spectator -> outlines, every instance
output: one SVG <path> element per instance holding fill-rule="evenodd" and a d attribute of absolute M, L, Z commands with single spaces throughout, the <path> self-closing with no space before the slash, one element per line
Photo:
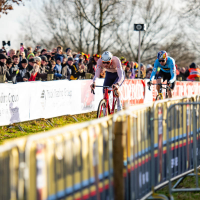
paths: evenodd
<path fill-rule="evenodd" d="M 57 48 L 57 52 L 55 56 L 55 60 L 57 60 L 58 57 L 62 57 L 62 61 L 63 59 L 62 50 L 63 50 L 62 46 L 58 46 Z"/>
<path fill-rule="evenodd" d="M 25 59 L 24 58 L 21 62 L 22 67 L 19 69 L 19 72 L 17 76 L 17 82 L 25 82 L 29 80 L 30 76 L 30 72 L 27 68 L 28 64 L 28 61 Z M 35 59 L 33 58 L 32 58 L 33 60 Z"/>
<path fill-rule="evenodd" d="M 61 79 L 63 77 L 62 74 L 62 64 L 61 66 L 62 61 L 62 57 L 60 56 L 59 55 L 56 59 L 56 64 L 54 69 L 55 73 L 54 75 L 56 79 Z"/>
<path fill-rule="evenodd" d="M 39 66 L 40 65 L 35 64 L 37 65 L 34 65 L 32 72 L 31 70 L 31 74 L 29 80 L 30 81 L 35 81 L 37 76 L 38 76 Z"/>
<path fill-rule="evenodd" d="M 141 76 L 139 77 L 144 78 L 146 77 L 146 67 L 142 62 L 140 65 L 140 71 L 141 75 L 140 73 Z"/>
<path fill-rule="evenodd" d="M 39 73 L 46 73 L 49 68 L 47 65 L 48 65 L 48 61 L 46 56 L 41 56 L 41 67 L 39 69 Z"/>
<path fill-rule="evenodd" d="M 134 64 L 135 64 L 132 60 L 130 63 L 131 70 L 130 68 L 131 73 L 130 78 L 130 79 L 134 79 L 135 77 L 135 76 Z"/>
<path fill-rule="evenodd" d="M 153 70 L 150 66 L 146 71 L 146 78 L 149 79 L 150 79 L 151 74 Z"/>
<path fill-rule="evenodd" d="M 10 58 L 8 58 L 6 64 L 7 66 L 7 70 L 6 77 L 8 81 L 12 81 L 14 85 L 15 83 L 16 85 L 17 81 L 16 77 L 19 71 L 18 66 L 13 65 L 13 60 Z"/>
<path fill-rule="evenodd" d="M 197 66 L 196 63 L 192 63 L 189 67 L 188 71 L 187 69 L 186 72 L 184 74 L 182 73 L 185 77 L 187 81 L 195 81 L 195 78 L 199 78 L 200 76 L 200 70 Z"/>
<path fill-rule="evenodd" d="M 80 75 L 82 79 L 83 78 L 85 77 L 85 72 L 87 72 L 87 69 L 83 62 L 83 59 L 79 59 L 78 64 L 78 70 L 79 68 L 77 76 L 80 77 Z"/>
<path fill-rule="evenodd" d="M 74 57 L 72 56 L 72 52 L 71 48 L 67 48 L 66 51 L 66 55 L 69 57 Z"/>
<path fill-rule="evenodd" d="M 96 54 L 94 54 L 92 58 L 90 60 L 87 66 L 88 68 L 88 73 L 90 73 L 94 75 L 95 74 L 97 62 L 100 57 L 100 55 Z"/>
<path fill-rule="evenodd" d="M 53 60 L 50 61 L 50 66 L 47 72 L 47 74 L 54 74 L 55 72 L 54 67 L 55 69 L 56 64 L 57 63 Z"/>
<path fill-rule="evenodd" d="M 46 55 L 47 51 L 47 49 L 42 49 L 41 52 L 41 56 Z"/>
<path fill-rule="evenodd" d="M 178 80 L 179 78 L 183 81 L 187 80 L 186 79 L 185 74 L 186 70 L 185 67 L 183 67 L 180 69 L 180 73 L 177 77 Z"/>
<path fill-rule="evenodd" d="M 40 67 L 41 65 L 41 59 L 38 55 L 37 57 L 35 57 L 36 64 Z"/>
<path fill-rule="evenodd" d="M 36 62 L 35 58 L 31 58 L 28 62 L 28 68 L 27 66 L 28 71 L 31 71 L 33 68 Z M 24 61 L 25 63 L 25 59 L 23 59 Z"/>
<path fill-rule="evenodd" d="M 131 69 L 130 71 L 131 67 L 129 62 L 126 62 L 125 75 L 126 78 L 129 79 L 131 75 Z"/>
<path fill-rule="evenodd" d="M 8 54 L 11 59 L 15 54 L 16 56 L 16 51 L 14 49 L 10 49 L 10 52 L 9 50 Z"/>
<path fill-rule="evenodd" d="M 70 80 L 71 74 L 70 64 L 68 64 L 71 63 L 73 64 L 73 60 L 72 63 L 70 60 L 69 63 L 68 62 L 68 60 L 66 63 L 62 63 L 62 75 L 69 80 Z"/>
<path fill-rule="evenodd" d="M 126 58 L 122 56 L 121 55 L 120 60 L 122 65 L 126 62 Z"/>
<path fill-rule="evenodd" d="M 5 75 L 6 73 L 7 68 L 6 63 L 7 59 L 8 59 L 6 55 L 2 54 L 0 54 L 0 75 Z"/>
<path fill-rule="evenodd" d="M 3 48 L 1 49 L 0 50 L 0 54 L 2 54 L 6 55 L 7 53 L 5 49 Z"/>
<path fill-rule="evenodd" d="M 18 68 L 19 60 L 19 56 L 15 55 L 13 57 L 13 66 L 17 66 Z"/>
<path fill-rule="evenodd" d="M 19 56 L 19 62 L 20 62 L 27 57 L 25 57 L 25 52 L 24 51 L 20 51 Z"/>
<path fill-rule="evenodd" d="M 32 53 L 29 53 L 29 55 L 27 57 L 28 60 L 34 58 L 36 56 Z"/>

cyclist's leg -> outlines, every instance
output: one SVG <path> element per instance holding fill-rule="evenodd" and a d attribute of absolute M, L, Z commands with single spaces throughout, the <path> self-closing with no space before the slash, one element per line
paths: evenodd
<path fill-rule="evenodd" d="M 172 98 L 172 92 L 175 86 L 175 82 L 173 82 L 170 87 L 171 89 L 172 90 L 167 89 L 168 97 L 168 98 Z M 166 73 L 165 78 L 167 80 L 167 84 L 171 78 L 171 74 L 170 73 Z"/>
<path fill-rule="evenodd" d="M 172 90 L 167 89 L 169 99 L 170 98 L 174 97 L 173 96 L 172 93 L 175 86 L 175 83 L 177 82 L 173 82 L 170 87 L 171 89 Z"/>
<path fill-rule="evenodd" d="M 160 70 L 158 74 L 157 81 L 156 79 L 156 84 L 161 84 L 161 79 L 164 78 L 164 75 L 162 70 Z M 156 85 L 156 88 L 159 95 L 160 92 L 160 85 Z"/>
<path fill-rule="evenodd" d="M 112 75 L 116 73 L 107 72 L 106 70 L 106 75 L 104 81 L 103 86 L 107 86 L 111 87 L 115 79 L 115 75 Z M 103 107 L 103 111 L 105 114 L 106 110 L 106 108 L 104 105 Z M 103 95 L 105 92 L 104 87 L 103 89 Z M 110 93 L 110 91 L 107 92 Z"/>
<path fill-rule="evenodd" d="M 122 109 L 122 104 L 120 99 L 120 95 L 117 99 L 117 111 L 123 110 Z M 123 83 L 125 79 L 125 73 L 123 70 L 123 78 L 124 76 L 123 82 L 119 85 L 120 87 Z M 117 74 L 117 77 L 114 82 L 113 84 L 117 83 L 117 82 L 119 78 Z"/>

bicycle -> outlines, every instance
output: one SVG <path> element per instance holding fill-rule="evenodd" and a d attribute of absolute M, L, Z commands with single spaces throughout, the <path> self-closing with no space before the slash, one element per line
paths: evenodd
<path fill-rule="evenodd" d="M 166 98 L 168 98 L 168 94 L 167 89 L 169 89 L 171 92 L 171 88 L 167 85 L 169 84 L 165 84 L 159 83 L 161 84 L 152 84 L 148 86 L 149 88 L 147 89 L 152 90 L 150 89 L 151 85 L 159 85 L 160 87 L 160 89 L 158 95 L 156 96 L 156 100 L 162 100 L 163 98 L 162 88 L 163 89 L 165 89 L 166 90 L 165 97 Z M 163 85 L 166 85 L 166 87 L 163 87 Z"/>
<path fill-rule="evenodd" d="M 113 92 L 113 97 L 112 108 L 110 108 L 109 96 L 108 91 L 115 91 L 109 86 L 94 86 L 97 87 L 101 87 L 105 88 L 105 91 L 103 99 L 100 101 L 97 112 L 97 118 L 102 118 L 100 117 L 108 116 L 110 114 L 114 114 L 116 112 L 115 109 L 117 102 L 117 93 Z M 93 89 L 90 91 L 94 94 L 95 94 Z M 103 109 L 104 108 L 106 109 Z"/>

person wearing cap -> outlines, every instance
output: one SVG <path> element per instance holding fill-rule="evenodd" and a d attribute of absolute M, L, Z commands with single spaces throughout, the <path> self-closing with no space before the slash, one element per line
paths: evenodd
<path fill-rule="evenodd" d="M 27 57 L 28 60 L 35 57 L 36 56 L 32 53 L 29 53 Z"/>
<path fill-rule="evenodd" d="M 88 68 L 87 72 L 93 74 L 94 75 L 95 74 L 97 62 L 100 57 L 100 55 L 98 54 L 93 54 L 93 56 L 89 61 L 88 65 L 87 66 L 87 70 Z"/>
<path fill-rule="evenodd" d="M 62 73 L 63 77 L 68 78 L 66 79 L 70 80 L 71 72 L 70 66 L 69 63 L 72 63 L 73 65 L 73 59 L 71 62 L 70 60 L 68 64 L 68 60 L 65 58 L 63 59 L 62 68 Z M 66 62 L 63 61 L 66 59 Z"/>
<path fill-rule="evenodd" d="M 181 74 L 185 76 L 187 81 L 195 81 L 195 78 L 199 78 L 200 76 L 200 70 L 197 65 L 196 63 L 191 63 L 191 66 L 190 64 L 188 71 L 187 69 L 185 73 L 180 72 Z"/>
<path fill-rule="evenodd" d="M 28 62 L 27 59 L 23 59 L 21 62 L 22 67 L 19 68 L 19 72 L 17 76 L 17 82 L 25 82 L 29 80 L 30 76 L 30 72 L 27 67 L 28 66 Z M 33 60 L 30 59 L 29 62 L 30 64 L 30 61 L 35 63 L 35 62 L 34 58 L 32 58 Z"/>
<path fill-rule="evenodd" d="M 46 56 L 41 56 L 41 65 L 39 69 L 39 73 L 46 73 L 49 68 L 48 65 L 48 60 Z"/>
<path fill-rule="evenodd" d="M 28 71 L 31 71 L 36 63 L 36 62 L 35 58 L 31 58 L 28 62 L 28 68 L 27 66 Z M 24 59 L 23 58 L 23 60 L 24 60 Z"/>
<path fill-rule="evenodd" d="M 0 54 L 2 54 L 6 55 L 7 52 L 6 51 L 3 47 L 1 50 L 0 48 Z"/>

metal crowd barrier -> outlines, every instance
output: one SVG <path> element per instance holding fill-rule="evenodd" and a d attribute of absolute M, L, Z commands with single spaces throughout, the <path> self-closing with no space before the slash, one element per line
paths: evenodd
<path fill-rule="evenodd" d="M 168 199 L 168 197 L 156 193 L 156 191 L 163 186 L 169 184 L 169 197 L 173 200 L 172 192 L 183 191 L 176 187 L 183 179 L 187 174 L 198 176 L 197 169 L 200 163 L 200 119 L 199 115 L 200 111 L 200 96 L 196 96 L 159 101 L 142 105 L 137 105 L 108 117 L 62 128 L 53 130 L 48 132 L 34 135 L 7 142 L 0 147 L 0 183 L 2 183 L 0 190 L 0 199 L 4 200 L 44 200 L 52 200 L 56 199 L 77 200 L 87 199 L 92 200 L 119 200 Z M 197 183 L 196 188 L 191 188 L 184 191 L 200 191 Z M 179 179 L 173 188 L 171 186 L 171 181 Z"/>

